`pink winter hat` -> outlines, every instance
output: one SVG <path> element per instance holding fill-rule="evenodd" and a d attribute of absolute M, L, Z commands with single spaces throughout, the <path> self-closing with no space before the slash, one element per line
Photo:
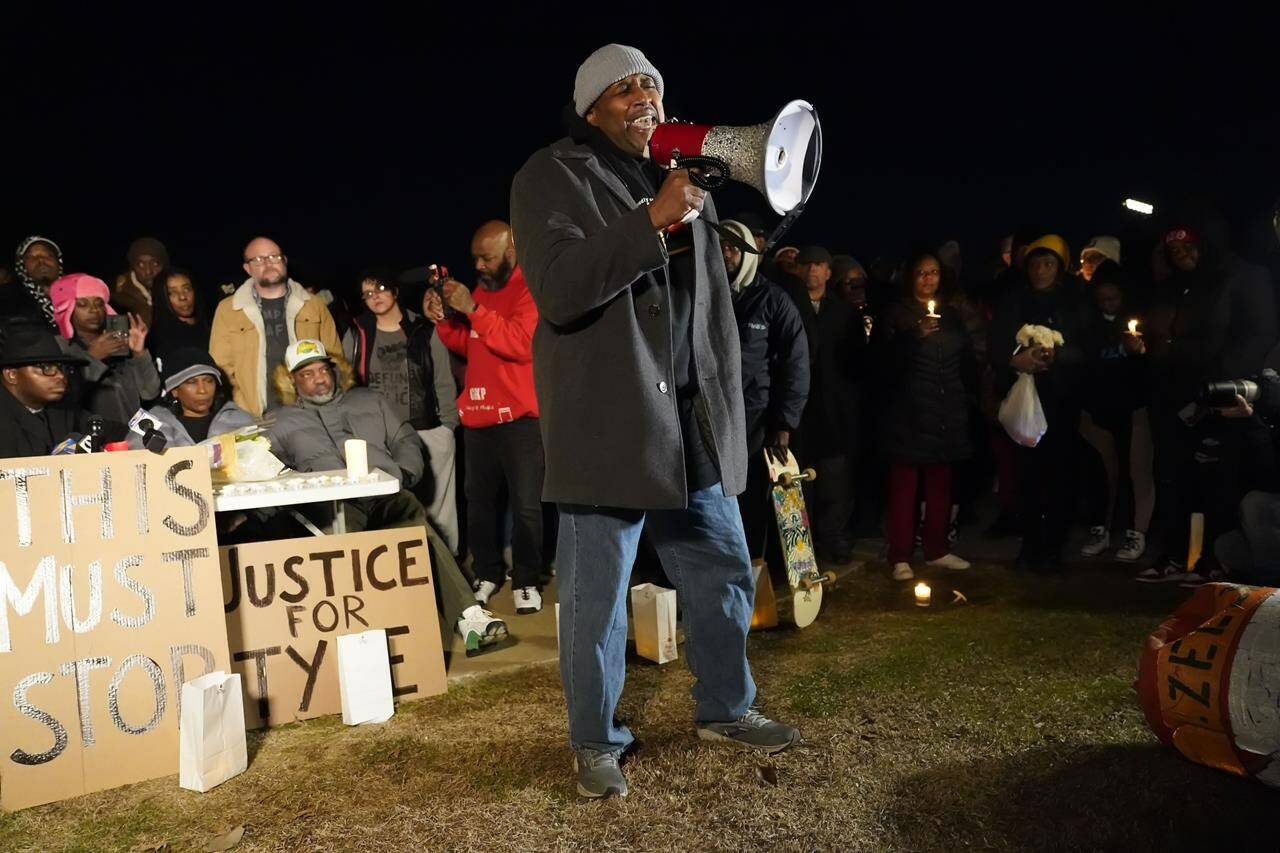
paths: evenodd
<path fill-rule="evenodd" d="M 69 341 L 74 335 L 71 318 L 77 298 L 100 297 L 106 305 L 106 311 L 109 316 L 117 313 L 110 305 L 110 290 L 104 281 L 87 274 L 75 273 L 60 277 L 51 284 L 50 295 L 55 321 L 62 336 Z"/>

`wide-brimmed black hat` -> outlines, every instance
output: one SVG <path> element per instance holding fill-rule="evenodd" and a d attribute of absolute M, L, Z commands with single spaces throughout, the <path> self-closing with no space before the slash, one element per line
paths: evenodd
<path fill-rule="evenodd" d="M 78 355 L 64 351 L 53 334 L 44 327 L 28 322 L 18 320 L 0 324 L 0 367 L 11 367 L 47 363 L 58 363 L 82 365 L 88 364 L 88 360 Z"/>

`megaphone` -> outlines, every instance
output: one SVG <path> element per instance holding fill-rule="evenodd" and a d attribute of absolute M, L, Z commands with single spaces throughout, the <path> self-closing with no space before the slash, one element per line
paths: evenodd
<path fill-rule="evenodd" d="M 671 121 L 658 124 L 649 141 L 649 155 L 660 167 L 699 169 L 691 174 L 691 181 L 704 189 L 714 189 L 729 179 L 750 185 L 764 196 L 774 211 L 780 215 L 798 214 L 813 191 L 821 164 L 822 144 L 821 126 L 815 108 L 804 100 L 793 100 L 786 104 L 770 121 L 746 127 L 703 125 Z"/>

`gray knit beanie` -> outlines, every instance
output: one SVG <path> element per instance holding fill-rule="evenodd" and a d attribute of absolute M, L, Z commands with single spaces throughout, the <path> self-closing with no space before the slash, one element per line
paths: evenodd
<path fill-rule="evenodd" d="M 646 74 L 654 79 L 660 98 L 663 94 L 664 83 L 661 75 L 639 49 L 619 44 L 608 44 L 592 53 L 578 69 L 575 80 L 574 105 L 576 113 L 583 117 L 604 91 L 618 81 L 635 74 Z"/>

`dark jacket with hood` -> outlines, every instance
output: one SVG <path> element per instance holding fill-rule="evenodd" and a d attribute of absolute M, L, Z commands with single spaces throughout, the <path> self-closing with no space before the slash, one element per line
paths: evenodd
<path fill-rule="evenodd" d="M 734 298 L 733 303 L 741 347 L 744 409 L 746 418 L 747 447 L 752 454 L 761 450 L 767 432 L 782 430 L 795 432 L 799 429 L 809 390 L 810 374 L 809 353 L 803 323 L 797 308 L 782 288 L 758 273 Z"/>
<path fill-rule="evenodd" d="M 1216 215 L 1208 215 L 1200 224 L 1200 262 L 1190 274 L 1175 270 L 1168 285 L 1176 304 L 1169 344 L 1157 362 L 1160 392 L 1176 408 L 1195 398 L 1200 386 L 1209 381 L 1249 377 L 1258 373 L 1277 338 L 1277 310 L 1273 283 L 1265 268 L 1243 260 L 1230 249 L 1226 222 Z"/>
<path fill-rule="evenodd" d="M 888 408 L 882 423 L 885 452 L 892 461 L 914 465 L 949 463 L 968 458 L 972 453 L 969 435 L 969 413 L 968 390 L 974 381 L 972 341 L 958 312 L 950 309 L 941 312 L 938 331 L 924 338 L 916 335 L 916 327 L 928 312 L 915 298 L 906 297 L 893 304 L 876 330 L 882 335 L 887 375 L 884 385 L 888 395 Z"/>
<path fill-rule="evenodd" d="M 535 153 L 514 177 L 511 199 L 513 234 L 520 264 L 540 315 L 533 342 L 535 382 L 546 458 L 544 500 L 636 509 L 674 509 L 688 506 L 688 471 L 681 402 L 677 397 L 669 260 L 666 245 L 649 220 L 647 209 L 592 144 L 567 137 Z M 692 221 L 690 371 L 698 392 L 694 402 L 702 444 L 717 463 L 723 494 L 732 497 L 745 489 L 747 458 L 739 340 L 718 234 L 705 221 L 718 218 L 713 200 L 708 196 L 703 217 Z"/>

